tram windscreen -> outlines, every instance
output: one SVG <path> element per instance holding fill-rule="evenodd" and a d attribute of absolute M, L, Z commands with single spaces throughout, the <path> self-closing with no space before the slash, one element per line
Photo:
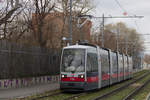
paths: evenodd
<path fill-rule="evenodd" d="M 85 64 L 85 49 L 64 49 L 62 59 L 61 71 L 66 72 L 83 72 L 85 67 L 84 68 Z"/>

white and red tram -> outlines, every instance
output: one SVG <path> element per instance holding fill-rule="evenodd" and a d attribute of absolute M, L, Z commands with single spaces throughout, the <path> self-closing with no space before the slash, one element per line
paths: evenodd
<path fill-rule="evenodd" d="M 109 49 L 100 48 L 97 46 L 86 43 L 80 43 L 75 45 L 64 47 L 62 52 L 60 70 L 60 89 L 68 91 L 69 90 L 73 91 L 75 90 L 80 91 L 85 91 L 89 90 L 96 89 L 110 85 L 121 81 L 126 80 L 132 77 L 132 58 L 126 55 L 122 54 L 121 54 L 118 52 L 113 52 Z"/>

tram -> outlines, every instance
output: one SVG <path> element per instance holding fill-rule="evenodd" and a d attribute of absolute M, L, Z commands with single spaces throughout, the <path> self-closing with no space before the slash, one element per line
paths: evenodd
<path fill-rule="evenodd" d="M 98 47 L 98 46 L 86 43 L 77 43 L 79 44 L 68 46 L 63 48 L 61 57 L 60 72 L 60 89 L 66 91 L 85 91 L 102 88 L 103 87 L 114 84 L 115 83 L 132 78 L 132 69 L 133 71 L 132 62 L 132 57 L 122 54 L 118 52 L 113 52 L 109 49 L 103 48 Z"/>

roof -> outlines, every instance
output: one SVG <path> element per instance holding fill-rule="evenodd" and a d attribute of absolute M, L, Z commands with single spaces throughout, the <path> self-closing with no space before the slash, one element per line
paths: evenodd
<path fill-rule="evenodd" d="M 76 44 L 78 45 L 73 45 L 65 47 L 63 48 L 65 49 L 78 48 L 83 49 L 92 48 L 96 48 L 92 46 L 82 45 L 80 45 Z"/>

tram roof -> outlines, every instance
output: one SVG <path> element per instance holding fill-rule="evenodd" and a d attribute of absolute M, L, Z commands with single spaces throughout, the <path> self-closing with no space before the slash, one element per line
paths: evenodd
<path fill-rule="evenodd" d="M 76 44 L 78 45 L 73 45 L 65 47 L 64 48 L 64 49 L 68 49 L 75 48 L 73 49 L 78 48 L 83 49 L 92 48 L 96 48 L 92 46 L 82 45 L 80 45 Z"/>

